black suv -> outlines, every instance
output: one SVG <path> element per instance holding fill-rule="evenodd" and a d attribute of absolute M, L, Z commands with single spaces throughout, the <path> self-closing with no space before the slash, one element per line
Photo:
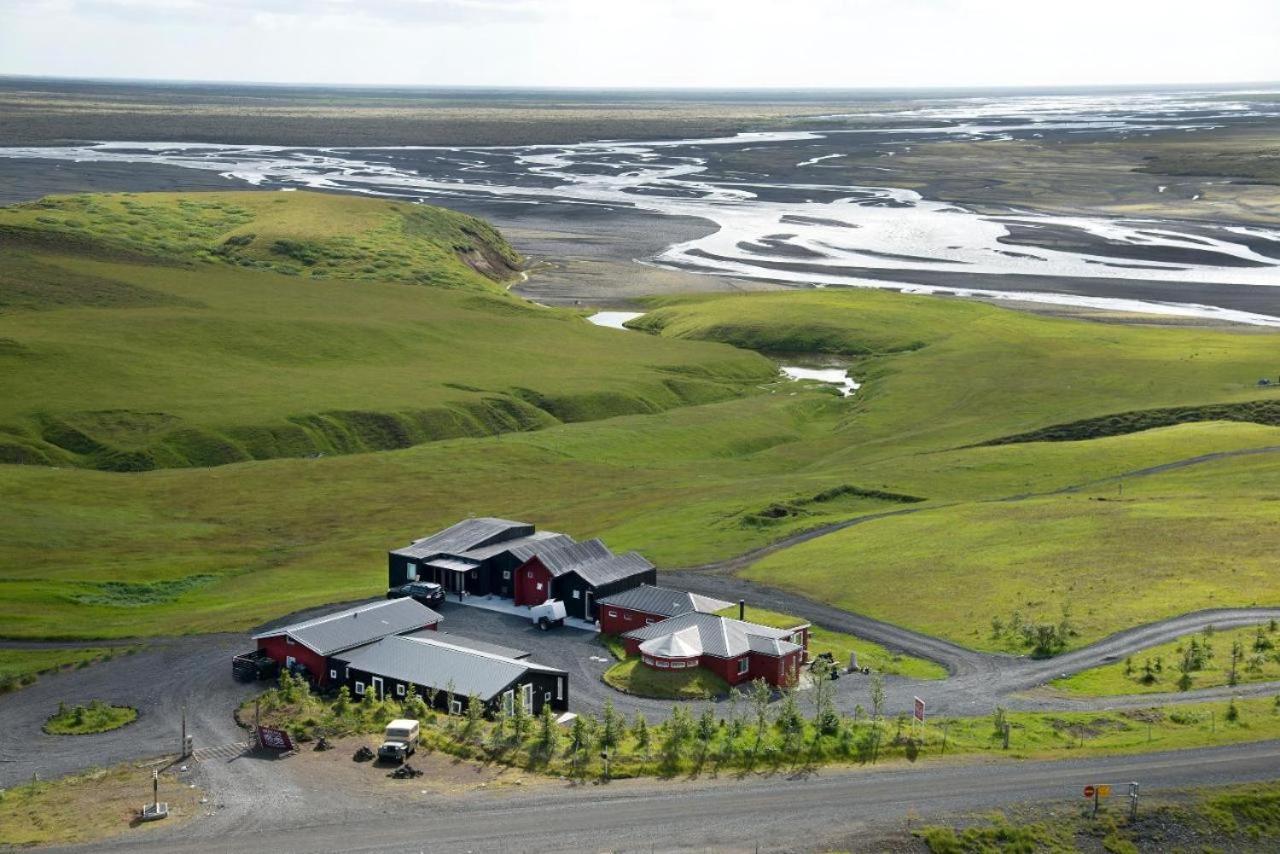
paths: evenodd
<path fill-rule="evenodd" d="M 386 598 L 391 599 L 410 597 L 422 604 L 431 607 L 437 607 L 445 601 L 445 593 L 441 585 L 431 582 L 413 582 L 388 590 Z"/>

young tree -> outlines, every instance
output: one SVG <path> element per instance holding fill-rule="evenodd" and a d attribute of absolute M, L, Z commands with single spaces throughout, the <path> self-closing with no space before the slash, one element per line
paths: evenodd
<path fill-rule="evenodd" d="M 344 685 L 340 687 L 333 705 L 334 712 L 340 717 L 344 716 L 350 711 L 352 698 L 348 686 Z"/>
<path fill-rule="evenodd" d="M 672 764 L 678 761 L 685 745 L 692 735 L 694 727 L 694 723 L 690 713 L 684 706 L 675 706 L 670 717 L 664 726 L 664 732 L 665 736 L 662 745 L 664 760 Z"/>
<path fill-rule="evenodd" d="M 506 738 L 507 724 L 510 718 L 504 704 L 499 704 L 497 711 L 493 718 L 493 723 L 490 732 L 490 741 L 491 749 L 497 750 L 502 746 Z"/>
<path fill-rule="evenodd" d="M 697 720 L 696 733 L 700 745 L 702 758 L 705 757 L 718 729 L 714 711 L 709 705 L 703 711 Z"/>
<path fill-rule="evenodd" d="M 803 732 L 804 720 L 796 701 L 794 692 L 786 689 L 783 696 L 783 701 L 777 717 L 777 726 L 784 736 L 784 751 L 788 754 L 794 754 L 799 746 L 799 741 Z"/>
<path fill-rule="evenodd" d="M 479 734 L 485 711 L 484 706 L 478 695 L 474 694 L 468 695 L 465 712 L 466 720 L 463 732 L 465 738 L 474 738 Z"/>
<path fill-rule="evenodd" d="M 632 736 L 636 743 L 636 749 L 640 751 L 643 757 L 646 761 L 650 758 L 651 744 L 651 734 L 645 718 L 643 714 L 638 711 L 635 714 L 634 721 L 631 730 Z"/>
<path fill-rule="evenodd" d="M 539 718 L 538 741 L 538 747 L 543 757 L 548 759 L 554 755 L 559 741 L 559 729 L 554 712 L 549 704 L 545 704 Z"/>
<path fill-rule="evenodd" d="M 872 714 L 873 720 L 878 721 L 882 715 L 886 698 L 885 691 L 883 674 L 878 671 L 872 674 L 870 682 L 870 689 L 872 708 Z"/>
<path fill-rule="evenodd" d="M 620 742 L 623 734 L 624 720 L 616 713 L 611 698 L 606 698 L 602 713 L 600 739 L 601 747 L 607 750 L 614 750 Z"/>
<path fill-rule="evenodd" d="M 768 718 L 769 703 L 772 699 L 772 690 L 763 679 L 758 678 L 752 682 L 750 698 L 754 714 L 756 730 L 756 744 L 757 750 L 764 736 Z"/>
<path fill-rule="evenodd" d="M 1233 686 L 1238 685 L 1238 676 L 1237 667 L 1238 663 L 1243 656 L 1243 646 L 1238 640 L 1232 643 L 1231 651 L 1230 668 L 1228 679 L 1228 685 Z"/>
<path fill-rule="evenodd" d="M 1227 721 L 1233 723 L 1238 722 L 1240 713 L 1233 697 L 1230 701 L 1225 717 Z"/>
<path fill-rule="evenodd" d="M 583 758 L 589 756 L 593 740 L 593 721 L 589 721 L 587 715 L 579 715 L 574 719 L 571 731 L 571 742 L 570 746 L 575 773 L 585 772 L 586 763 L 581 762 Z"/>
<path fill-rule="evenodd" d="M 1190 673 L 1184 670 L 1176 683 L 1179 691 L 1188 691 L 1192 687 L 1193 681 Z"/>
<path fill-rule="evenodd" d="M 835 686 L 831 677 L 834 666 L 825 659 L 817 659 L 811 671 L 813 682 L 813 690 L 811 696 L 814 712 L 813 722 L 815 729 L 815 738 L 820 735 L 829 735 L 835 733 L 839 725 L 839 717 L 834 704 Z"/>
<path fill-rule="evenodd" d="M 517 697 L 511 718 L 513 733 L 517 746 L 523 742 L 528 732 L 530 720 L 529 710 L 526 708 L 522 698 Z"/>

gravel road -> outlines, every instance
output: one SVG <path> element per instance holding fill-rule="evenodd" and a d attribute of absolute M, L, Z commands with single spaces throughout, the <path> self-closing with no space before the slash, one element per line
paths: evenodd
<path fill-rule="evenodd" d="M 809 775 L 657 781 L 618 781 L 608 785 L 496 791 L 436 802 L 432 808 L 388 814 L 387 808 L 334 814 L 265 810 L 270 820 L 256 819 L 251 827 L 212 831 L 207 823 L 94 845 L 92 851 L 222 852 L 237 854 L 322 852 L 525 851 L 756 851 L 864 850 L 867 831 L 882 830 L 913 812 L 930 817 L 1006 807 L 1013 803 L 1048 802 L 1075 809 L 1084 784 L 1108 782 L 1121 792 L 1129 781 L 1139 781 L 1148 796 L 1177 787 L 1275 779 L 1280 762 L 1280 741 L 1256 744 L 1152 754 L 1050 762 L 994 763 L 963 761 L 868 769 L 830 769 Z M 1123 808 L 1122 798 L 1115 799 L 1113 809 Z"/>

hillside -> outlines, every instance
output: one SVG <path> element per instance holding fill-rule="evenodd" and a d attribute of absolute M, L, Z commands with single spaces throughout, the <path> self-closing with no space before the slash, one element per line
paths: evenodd
<path fill-rule="evenodd" d="M 183 196 L 77 196 L 0 210 L 0 461 L 132 471 L 400 448 L 446 438 L 480 436 L 728 399 L 773 375 L 767 360 L 728 347 L 647 340 L 591 326 L 573 313 L 537 307 L 507 295 L 497 279 L 511 272 L 520 259 L 498 234 L 481 221 L 437 208 L 306 193 L 220 193 Z"/>

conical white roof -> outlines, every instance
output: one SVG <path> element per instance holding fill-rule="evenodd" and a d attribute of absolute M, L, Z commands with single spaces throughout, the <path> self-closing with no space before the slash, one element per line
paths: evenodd
<path fill-rule="evenodd" d="M 651 639 L 641 644 L 639 648 L 642 653 L 663 658 L 690 658 L 700 656 L 702 652 L 700 633 L 696 627 L 691 626 L 672 633 Z"/>

